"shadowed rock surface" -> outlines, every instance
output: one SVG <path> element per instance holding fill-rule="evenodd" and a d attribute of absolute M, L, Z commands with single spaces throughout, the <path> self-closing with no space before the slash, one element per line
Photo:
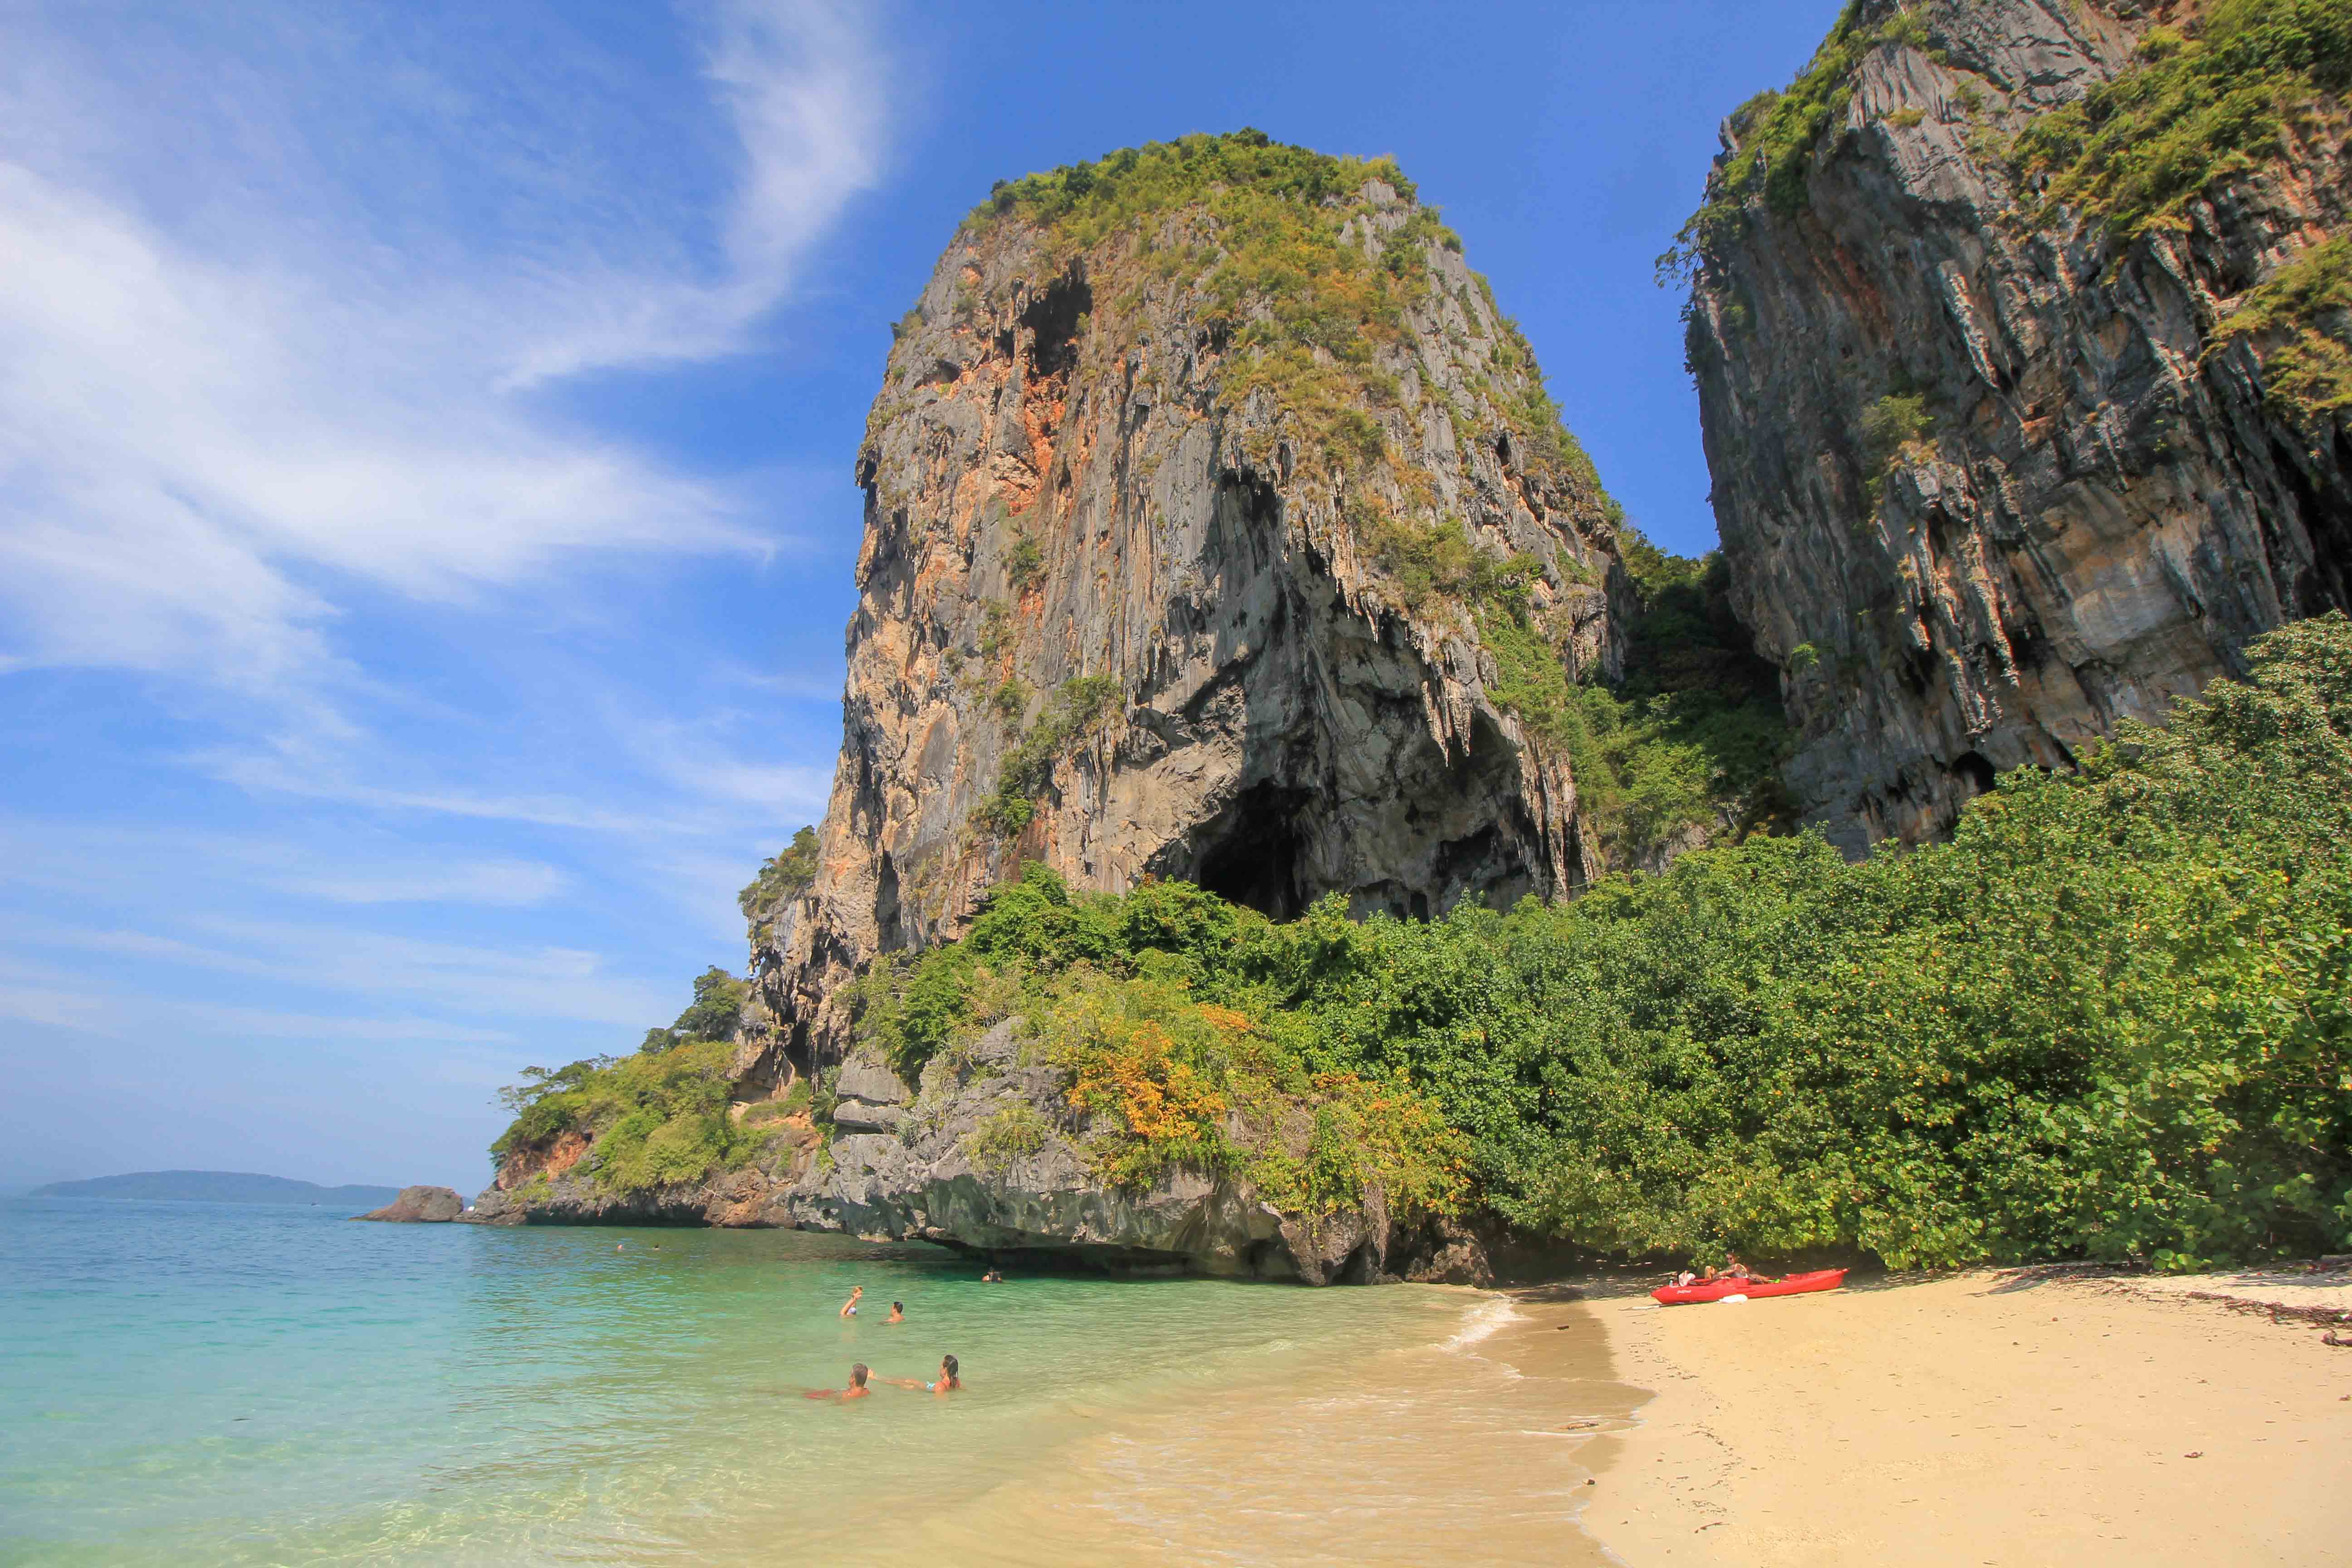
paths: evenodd
<path fill-rule="evenodd" d="M 1852 851 L 1884 836 L 1916 843 L 1943 834 L 1966 799 L 2015 766 L 2062 767 L 2125 717 L 2151 721 L 2219 675 L 2242 672 L 2242 647 L 2282 622 L 2344 604 L 2351 500 L 2339 411 L 2301 412 L 2281 395 L 2283 353 L 2307 341 L 2298 329 L 2216 333 L 2251 292 L 2341 229 L 2347 195 L 2340 112 L 2287 117 L 2277 143 L 2130 238 L 2102 214 L 2044 205 L 2043 176 L 2011 164 L 2012 138 L 2038 120 L 2179 44 L 2158 23 L 2197 31 L 2200 6 L 2096 0 L 1865 0 L 1830 47 L 1861 47 L 1817 141 L 1801 159 L 1734 190 L 1767 147 L 1768 101 L 1727 121 L 1696 274 L 1689 337 L 1717 511 L 1738 611 L 1782 672 L 1784 701 L 1802 740 L 1786 774 L 1808 812 Z"/>

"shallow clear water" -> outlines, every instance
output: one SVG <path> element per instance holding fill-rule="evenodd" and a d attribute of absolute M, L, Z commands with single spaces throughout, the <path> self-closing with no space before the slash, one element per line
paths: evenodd
<path fill-rule="evenodd" d="M 1488 1560 L 1597 1561 L 1572 1529 L 1579 1418 L 1623 1413 L 1593 1335 L 1519 1336 L 1550 1363 L 1539 1377 L 1490 1354 L 1513 1309 L 1479 1293 L 1408 1287 L 1318 1291 L 1217 1281 L 1025 1278 L 983 1286 L 973 1267 L 930 1247 L 881 1248 L 799 1233 L 357 1225 L 311 1207 L 26 1199 L 0 1202 L 0 1559 L 12 1563 L 787 1562 L 848 1552 L 866 1562 L 1204 1562 L 1417 1561 L 1423 1534 L 1493 1526 Z M 944 1401 L 891 1387 L 849 1406 L 802 1398 L 808 1388 L 840 1387 L 854 1359 L 887 1376 L 928 1376 L 944 1351 L 961 1358 L 967 1390 Z M 866 1286 L 867 1310 L 845 1323 L 835 1312 L 853 1283 Z M 909 1322 L 883 1323 L 891 1299 L 907 1302 Z"/>

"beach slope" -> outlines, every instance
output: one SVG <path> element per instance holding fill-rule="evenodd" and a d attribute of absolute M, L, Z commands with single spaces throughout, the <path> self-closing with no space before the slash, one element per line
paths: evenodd
<path fill-rule="evenodd" d="M 1588 1459 L 1601 1470 L 1583 1526 L 1625 1563 L 2020 1565 L 2058 1563 L 2342 1564 L 2352 1551 L 2352 1490 L 2343 1484 L 2352 1441 L 2352 1350 L 2326 1345 L 2319 1326 L 2122 1284 L 2026 1271 L 1988 1272 L 1754 1303 L 1661 1309 L 1638 1294 L 1596 1302 L 1624 1381 L 1658 1391 L 1632 1431 L 1598 1438 Z M 2276 1293 L 2352 1308 L 2352 1275 Z"/>

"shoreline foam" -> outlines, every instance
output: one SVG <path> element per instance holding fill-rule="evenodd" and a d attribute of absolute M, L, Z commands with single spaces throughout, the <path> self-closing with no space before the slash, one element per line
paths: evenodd
<path fill-rule="evenodd" d="M 2352 1550 L 2352 1489 L 2344 1486 L 2344 1456 L 2352 1449 L 2352 1352 L 2327 1346 L 2308 1321 L 2270 1321 L 2189 1297 L 2197 1280 L 2142 1283 L 2044 1270 L 1988 1271 L 1740 1305 L 1661 1309 L 1635 1292 L 1593 1301 L 1622 1380 L 1657 1391 L 1627 1431 L 1597 1437 L 1589 1459 L 1600 1475 L 1581 1526 L 1622 1563 L 2038 1564 L 2056 1563 L 2336 1564 Z"/>

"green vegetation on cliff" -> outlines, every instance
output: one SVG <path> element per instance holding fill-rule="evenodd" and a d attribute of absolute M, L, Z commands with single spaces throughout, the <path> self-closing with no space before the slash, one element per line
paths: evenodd
<path fill-rule="evenodd" d="M 2075 102 L 2041 115 L 2021 130 L 2007 150 L 2011 172 L 2041 191 L 2045 218 L 2062 205 L 2095 215 L 2126 242 L 2151 226 L 2180 224 L 2185 206 L 2217 180 L 2260 168 L 2281 157 L 2289 129 L 2329 117 L 2335 97 L 2352 85 L 2352 0 L 2213 0 L 2183 30 L 2154 26 L 2141 37 L 2141 61 Z M 1859 0 L 1844 9 L 1805 70 L 1784 90 L 1761 92 L 1729 117 L 1738 153 L 1724 160 L 1710 182 L 1706 199 L 1661 260 L 1662 272 L 1687 272 L 1705 263 L 1743 230 L 1751 201 L 1786 217 L 1810 204 L 1806 176 L 1823 142 L 1849 114 L 1854 74 L 1870 50 L 1888 45 L 1927 49 L 1931 41 L 1924 6 L 1901 8 L 1873 27 L 1864 27 Z M 1981 104 L 1982 93 L 1967 82 L 1961 100 Z"/>
<path fill-rule="evenodd" d="M 1235 404 L 1264 391 L 1297 423 L 1301 463 L 1343 474 L 1381 460 L 1385 445 L 1375 413 L 1397 405 L 1401 393 L 1378 354 L 1402 339 L 1404 310 L 1426 298 L 1433 282 L 1423 247 L 1463 247 L 1432 208 L 1415 206 L 1382 240 L 1372 239 L 1383 205 L 1368 189 L 1381 183 L 1410 205 L 1417 189 L 1391 160 L 1338 157 L 1273 142 L 1261 132 L 1248 130 L 1148 144 L 1000 184 L 968 221 L 976 233 L 1014 216 L 1047 232 L 1060 258 L 1090 255 L 1120 287 L 1108 301 L 1098 286 L 1094 329 L 1121 354 L 1144 288 L 1194 279 L 1208 300 L 1207 323 L 1228 335 L 1230 350 L 1215 373 L 1221 394 Z M 1607 500 L 1591 460 L 1560 421 L 1527 342 L 1515 324 L 1499 315 L 1493 363 L 1499 375 L 1474 416 L 1509 432 L 1533 464 L 1563 477 L 1599 508 Z"/>
<path fill-rule="evenodd" d="M 1862 0 L 1850 0 L 1806 68 L 1786 89 L 1761 91 L 1733 112 L 1727 126 L 1738 143 L 1738 155 L 1726 159 L 1709 183 L 1706 200 L 1678 234 L 1675 244 L 1660 260 L 1661 273 L 1686 272 L 1703 262 L 1733 238 L 1746 221 L 1745 207 L 1750 200 L 1760 199 L 1777 215 L 1790 216 L 1809 204 L 1805 174 L 1824 134 L 1849 111 L 1853 72 L 1868 51 L 1883 44 L 1918 45 L 1924 41 L 1921 21 L 1910 13 L 1899 13 L 1878 30 L 1861 27 Z"/>
<path fill-rule="evenodd" d="M 581 1059 L 558 1068 L 525 1068 L 522 1083 L 501 1089 L 499 1099 L 515 1119 L 489 1149 L 494 1163 L 549 1148 L 566 1134 L 577 1134 L 591 1145 L 580 1169 L 595 1185 L 608 1191 L 635 1191 L 695 1181 L 752 1158 L 765 1143 L 764 1135 L 739 1125 L 730 1114 L 735 1033 L 748 990 L 747 983 L 713 967 L 695 981 L 694 1000 L 670 1027 L 649 1029 L 636 1054 Z"/>
<path fill-rule="evenodd" d="M 1506 601 L 1489 601 L 1480 621 L 1505 679 L 1496 697 L 1569 753 L 1581 811 L 1601 837 L 1609 862 L 1622 866 L 1656 855 L 1688 827 L 1736 836 L 1780 818 L 1787 805 L 1779 771 L 1790 742 L 1774 669 L 1754 655 L 1752 640 L 1730 612 L 1727 569 L 1718 552 L 1696 559 L 1665 553 L 1629 525 L 1618 532 L 1619 552 L 1634 588 L 1637 607 L 1630 625 L 1624 679 L 1613 688 L 1595 680 L 1569 682 L 1555 647 L 1539 637 L 1533 619 Z"/>
<path fill-rule="evenodd" d="M 1016 836 L 1034 817 L 1036 799 L 1049 785 L 1055 763 L 1117 713 L 1124 694 L 1116 677 L 1098 675 L 1072 679 L 1057 688 L 1035 723 L 1020 733 L 1001 768 L 997 789 L 974 810 L 974 820 L 1003 837 Z M 999 689 L 996 706 L 1013 721 L 1027 700 L 1027 689 L 1015 679 Z"/>
<path fill-rule="evenodd" d="M 2199 28 L 2189 36 L 2155 28 L 2143 40 L 2144 61 L 2073 104 L 2037 118 L 2017 139 L 2012 160 L 2021 175 L 2044 179 L 2048 204 L 2072 206 L 2102 216 L 2119 238 L 2128 240 L 2152 226 L 2181 223 L 2183 208 L 2217 180 L 2262 167 L 2283 155 L 2289 125 L 2321 112 L 2326 102 L 2352 84 L 2352 0 L 2212 0 Z"/>
<path fill-rule="evenodd" d="M 1114 1179 L 1138 1179 L 1173 1162 L 1232 1166 L 1325 1205 L 1371 1180 L 1433 1210 L 1477 1204 L 1520 1226 L 1613 1253 L 1684 1252 L 1726 1243 L 1765 1255 L 1862 1248 L 1900 1266 L 2079 1256 L 2181 1266 L 2352 1247 L 2352 624 L 2338 616 L 2294 626 L 2258 643 L 2250 683 L 2218 683 L 2161 731 L 2132 727 L 2072 777 L 2020 773 L 1969 805 L 1952 843 L 1849 866 L 1817 837 L 1763 838 L 1685 857 L 1659 877 L 1618 879 L 1562 907 L 1460 908 L 1438 921 L 1349 921 L 1336 898 L 1282 925 L 1180 885 L 1149 886 L 1120 899 L 1070 897 L 1041 868 L 1000 891 L 965 941 L 870 978 L 862 1027 L 908 1072 L 992 1020 L 1022 1013 L 1084 1107 L 1110 1112 L 1102 1154 Z M 1310 1118 L 1314 1135 L 1260 1142 L 1232 1133 L 1232 1110 L 1244 1127 Z"/>
<path fill-rule="evenodd" d="M 1398 1215 L 1454 1211 L 1464 1197 L 1466 1146 L 1429 1098 L 1395 1074 L 1367 1075 L 1314 1050 L 1291 1016 L 1233 977 L 1233 958 L 1283 927 L 1184 883 L 1150 883 L 1122 898 L 1073 896 L 1047 868 L 1032 863 L 1018 880 L 1000 886 L 961 942 L 920 956 L 882 961 L 858 985 L 859 1032 L 908 1079 L 1006 1017 L 1020 1016 L 1032 1056 L 1066 1072 L 1067 1109 L 1093 1118 L 1086 1146 L 1107 1181 L 1144 1185 L 1173 1165 L 1244 1175 L 1277 1207 L 1313 1216 L 1358 1201 L 1373 1186 Z M 1015 1111 L 975 1134 L 975 1158 L 1000 1159 L 1042 1136 L 1041 1126 Z"/>
<path fill-rule="evenodd" d="M 1718 552 L 1694 560 L 1663 552 L 1620 517 L 1614 541 L 1635 593 L 1624 679 L 1612 687 L 1590 671 L 1570 672 L 1571 627 L 1535 608 L 1533 590 L 1542 567 L 1532 556 L 1500 557 L 1476 547 L 1456 521 L 1420 528 L 1381 509 L 1365 508 L 1350 519 L 1407 607 L 1420 614 L 1439 599 L 1466 605 L 1498 672 L 1488 695 L 1517 717 L 1537 743 L 1568 754 L 1583 819 L 1599 834 L 1612 865 L 1650 858 L 1688 826 L 1744 831 L 1779 816 L 1785 804 L 1778 770 L 1790 742 L 1774 669 L 1759 658 L 1728 606 L 1728 571 Z"/>
<path fill-rule="evenodd" d="M 2263 351 L 2263 370 L 2267 403 L 2288 416 L 2325 419 L 2352 405 L 2352 237 L 2344 237 L 2316 246 L 2248 294 L 2238 309 L 2216 323 L 2207 359 L 2239 340 L 2250 340 Z"/>
<path fill-rule="evenodd" d="M 762 863 L 753 881 L 738 894 L 739 907 L 747 921 L 750 939 L 754 948 L 762 944 L 770 935 L 774 919 L 782 907 L 813 883 L 818 868 L 818 841 L 814 826 L 804 826 L 797 831 L 787 847 Z"/>

